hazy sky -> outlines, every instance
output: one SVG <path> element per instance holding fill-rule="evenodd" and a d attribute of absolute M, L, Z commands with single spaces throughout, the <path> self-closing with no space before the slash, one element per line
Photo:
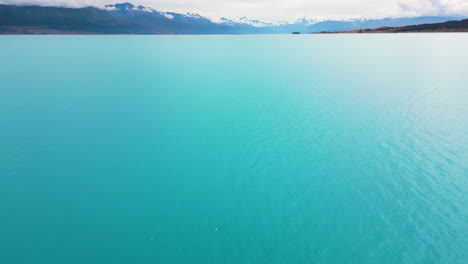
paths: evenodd
<path fill-rule="evenodd" d="M 428 15 L 463 15 L 468 16 L 468 0 L 131 0 L 132 4 L 148 6 L 161 11 L 190 12 L 198 13 L 211 17 L 248 17 L 274 21 L 283 20 L 291 20 L 303 17 L 318 19 L 363 18 L 402 17 Z M 0 3 L 54 5 L 77 7 L 82 6 L 96 6 L 101 7 L 105 4 L 120 2 L 126 2 L 123 0 L 0 0 Z"/>

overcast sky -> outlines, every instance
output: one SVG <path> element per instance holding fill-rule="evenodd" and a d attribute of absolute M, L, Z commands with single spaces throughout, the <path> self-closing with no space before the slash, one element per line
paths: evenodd
<path fill-rule="evenodd" d="M 190 12 L 198 13 L 212 18 L 227 17 L 231 18 L 246 17 L 273 21 L 286 20 L 293 20 L 302 17 L 317 19 L 364 18 L 403 17 L 429 15 L 459 15 L 468 16 L 468 0 L 131 0 L 126 0 L 136 5 L 148 6 L 161 11 Z M 0 3 L 54 5 L 75 7 L 88 6 L 101 6 L 118 2 L 126 2 L 122 0 L 1 0 Z"/>

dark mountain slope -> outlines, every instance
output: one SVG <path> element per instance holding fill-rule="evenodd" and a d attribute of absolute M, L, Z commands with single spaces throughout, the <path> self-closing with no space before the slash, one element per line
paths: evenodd
<path fill-rule="evenodd" d="M 394 29 L 394 32 L 468 32 L 468 19 L 464 19 L 466 20 L 456 21 L 450 21 L 442 23 L 431 24 L 411 25 L 413 26 L 398 27 Z"/>
<path fill-rule="evenodd" d="M 75 9 L 71 8 L 31 6 L 22 6 L 0 5 L 0 25 L 5 27 L 14 26 L 18 27 L 25 26 L 45 27 L 63 30 L 76 30 L 85 31 L 89 30 L 99 32 L 115 31 L 113 29 L 123 25 L 120 21 L 104 10 L 92 7 Z"/>

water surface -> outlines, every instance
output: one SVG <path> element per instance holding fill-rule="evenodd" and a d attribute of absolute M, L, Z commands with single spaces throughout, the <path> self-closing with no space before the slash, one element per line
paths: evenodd
<path fill-rule="evenodd" d="M 468 34 L 378 34 L 372 35 L 231 36 L 1 36 L 0 46 L 0 262 L 16 264 L 95 263 L 409 263 L 468 263 Z"/>

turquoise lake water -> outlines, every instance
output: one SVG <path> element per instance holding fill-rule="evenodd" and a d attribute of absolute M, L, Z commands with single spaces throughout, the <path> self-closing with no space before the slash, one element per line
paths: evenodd
<path fill-rule="evenodd" d="M 1 36 L 0 44 L 0 263 L 10 264 L 141 263 L 412 263 L 468 263 L 468 34 L 375 34 L 369 35 L 177 36 Z"/>

